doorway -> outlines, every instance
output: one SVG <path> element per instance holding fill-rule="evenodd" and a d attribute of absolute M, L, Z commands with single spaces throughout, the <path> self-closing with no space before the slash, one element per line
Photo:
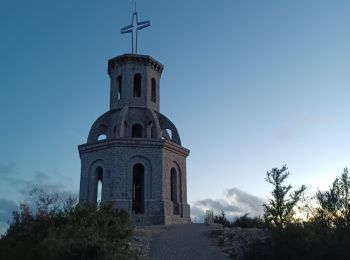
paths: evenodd
<path fill-rule="evenodd" d="M 133 170 L 133 186 L 132 207 L 132 212 L 135 214 L 143 214 L 144 212 L 144 167 L 143 165 L 138 163 L 134 165 Z"/>

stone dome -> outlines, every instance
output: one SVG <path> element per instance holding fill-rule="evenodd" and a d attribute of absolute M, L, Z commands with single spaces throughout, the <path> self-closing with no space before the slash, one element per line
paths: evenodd
<path fill-rule="evenodd" d="M 87 144 L 93 144 L 102 141 L 124 138 L 141 138 L 164 139 L 175 143 L 181 145 L 180 137 L 175 126 L 167 117 L 160 113 L 152 110 L 146 107 L 132 107 L 124 106 L 123 108 L 111 110 L 105 113 L 98 118 L 91 127 L 88 137 Z"/>

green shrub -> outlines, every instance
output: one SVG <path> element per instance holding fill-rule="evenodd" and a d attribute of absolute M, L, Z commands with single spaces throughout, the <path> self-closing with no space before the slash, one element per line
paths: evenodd
<path fill-rule="evenodd" d="M 215 215 L 214 218 L 214 223 L 221 224 L 224 226 L 230 226 L 230 222 L 226 217 L 226 215 L 224 211 L 223 212 L 222 210 L 221 215 Z"/>
<path fill-rule="evenodd" d="M 305 260 L 326 260 L 330 259 L 335 260 L 350 260 L 350 179 L 347 168 L 345 168 L 340 177 L 333 182 L 328 191 L 318 191 L 316 195 L 317 206 L 312 210 L 313 214 L 312 217 L 302 222 L 288 221 L 281 225 L 274 225 L 269 227 L 270 236 L 265 240 L 254 241 L 250 246 L 245 259 L 274 260 L 286 259 Z M 308 204 L 308 208 L 312 207 Z"/>
<path fill-rule="evenodd" d="M 229 221 L 226 217 L 226 215 L 224 211 L 223 212 L 222 210 L 221 215 L 215 215 L 214 218 L 214 223 L 222 224 L 225 227 L 232 227 L 251 228 L 262 228 L 266 227 L 266 225 L 263 219 L 259 217 L 252 217 L 254 218 L 249 217 L 247 212 L 244 216 L 235 217 L 233 221 Z"/>
<path fill-rule="evenodd" d="M 249 228 L 262 228 L 266 227 L 265 223 L 262 218 L 258 217 L 249 217 L 247 212 L 247 214 L 243 215 L 244 216 L 237 217 L 230 223 L 230 227 L 234 227 Z"/>
<path fill-rule="evenodd" d="M 67 200 L 63 206 L 58 203 L 57 196 L 40 195 L 35 211 L 31 211 L 28 205 L 21 204 L 19 212 L 14 212 L 13 219 L 7 232 L 0 240 L 0 259 L 101 259 L 129 259 L 133 257 L 128 246 L 128 242 L 132 232 L 132 225 L 129 215 L 125 212 L 115 209 L 110 205 L 101 205 L 99 208 L 94 205 L 82 205 L 74 206 L 73 200 Z"/>

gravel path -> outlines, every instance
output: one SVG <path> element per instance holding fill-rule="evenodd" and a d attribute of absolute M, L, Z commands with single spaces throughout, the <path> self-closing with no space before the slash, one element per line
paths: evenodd
<path fill-rule="evenodd" d="M 205 259 L 209 260 L 229 259 L 210 239 L 205 233 L 210 230 L 214 229 L 214 227 L 201 224 L 185 224 L 183 225 L 173 225 L 165 226 L 162 231 L 153 238 L 151 242 L 150 259 L 161 260 L 174 260 L 178 259 L 182 260 L 191 259 Z"/>

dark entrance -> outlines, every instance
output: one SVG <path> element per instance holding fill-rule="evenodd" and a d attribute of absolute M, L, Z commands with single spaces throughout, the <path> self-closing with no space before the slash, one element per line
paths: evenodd
<path fill-rule="evenodd" d="M 132 207 L 132 212 L 136 214 L 143 214 L 144 212 L 144 166 L 141 164 L 135 164 L 133 168 L 133 186 Z"/>
<path fill-rule="evenodd" d="M 171 200 L 173 203 L 173 213 L 174 215 L 178 215 L 179 213 L 178 194 L 178 188 L 177 173 L 175 169 L 176 168 L 171 168 L 171 174 L 170 178 L 171 178 L 170 182 L 171 186 Z"/>

